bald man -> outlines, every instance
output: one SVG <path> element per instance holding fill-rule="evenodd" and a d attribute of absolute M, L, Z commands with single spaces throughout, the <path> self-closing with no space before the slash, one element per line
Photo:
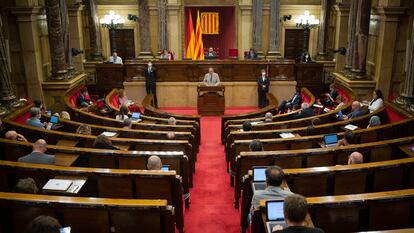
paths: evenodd
<path fill-rule="evenodd" d="M 161 160 L 158 156 L 154 155 L 148 158 L 147 167 L 148 170 L 161 170 L 162 164 Z"/>
<path fill-rule="evenodd" d="M 27 139 L 22 135 L 17 133 L 16 131 L 10 130 L 11 131 L 7 131 L 5 135 L 5 138 L 9 140 L 20 141 L 27 142 Z"/>
<path fill-rule="evenodd" d="M 351 153 L 348 159 L 348 165 L 355 164 L 359 164 L 363 163 L 363 155 L 361 153 L 357 152 L 352 152 L 354 153 Z"/>
<path fill-rule="evenodd" d="M 366 112 L 362 107 L 361 103 L 358 101 L 354 101 L 351 106 L 351 111 L 346 117 L 346 119 L 350 119 L 358 117 L 364 115 Z"/>
<path fill-rule="evenodd" d="M 214 70 L 213 68 L 209 68 L 209 72 L 204 76 L 203 83 L 207 86 L 219 86 L 220 84 L 220 79 L 218 74 L 214 72 Z"/>
<path fill-rule="evenodd" d="M 33 149 L 32 153 L 22 157 L 18 159 L 18 162 L 34 163 L 39 164 L 43 164 L 54 165 L 55 163 L 55 156 L 51 155 L 45 153 L 47 149 L 47 144 L 45 140 L 41 139 L 38 139 L 33 145 Z"/>
<path fill-rule="evenodd" d="M 264 119 L 265 117 L 264 122 L 272 122 L 273 120 L 273 116 L 271 112 L 268 112 L 266 113 Z"/>
<path fill-rule="evenodd" d="M 175 139 L 175 133 L 173 132 L 168 132 L 167 135 L 167 139 L 171 140 Z"/>
<path fill-rule="evenodd" d="M 174 117 L 170 117 L 168 120 L 168 125 L 176 125 L 176 119 Z"/>

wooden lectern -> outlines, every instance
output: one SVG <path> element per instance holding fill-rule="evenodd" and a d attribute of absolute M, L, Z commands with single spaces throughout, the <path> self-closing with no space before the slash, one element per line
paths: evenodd
<path fill-rule="evenodd" d="M 205 86 L 204 84 L 200 84 L 197 88 L 198 96 L 198 100 L 197 104 L 198 112 L 199 115 L 211 116 L 222 115 L 224 114 L 225 106 L 225 100 L 224 95 L 225 87 L 223 86 Z"/>

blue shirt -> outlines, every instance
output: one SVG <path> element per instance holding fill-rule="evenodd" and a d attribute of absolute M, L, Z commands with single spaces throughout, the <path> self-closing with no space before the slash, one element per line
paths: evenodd
<path fill-rule="evenodd" d="M 27 118 L 26 125 L 36 127 L 45 129 L 44 128 L 44 124 L 40 121 L 41 120 L 35 117 L 32 117 L 28 119 Z"/>
<path fill-rule="evenodd" d="M 347 115 L 347 118 L 350 119 L 355 118 L 361 116 L 365 114 L 365 111 L 361 108 L 358 109 L 354 111 L 353 111 Z"/>

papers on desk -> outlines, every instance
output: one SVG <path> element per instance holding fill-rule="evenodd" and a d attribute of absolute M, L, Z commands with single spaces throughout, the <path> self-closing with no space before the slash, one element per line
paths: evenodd
<path fill-rule="evenodd" d="M 280 133 L 281 138 L 291 138 L 295 137 L 295 135 L 291 133 Z"/>
<path fill-rule="evenodd" d="M 330 112 L 331 110 L 328 108 L 327 108 L 322 109 L 326 112 Z"/>
<path fill-rule="evenodd" d="M 313 107 L 320 108 L 324 108 L 324 106 L 319 104 L 313 104 Z"/>
<path fill-rule="evenodd" d="M 250 121 L 251 125 L 256 125 L 262 123 L 262 121 L 253 121 L 255 122 L 251 122 Z"/>
<path fill-rule="evenodd" d="M 117 135 L 117 132 L 110 132 L 106 131 L 100 134 L 108 137 L 113 137 Z"/>
<path fill-rule="evenodd" d="M 349 124 L 345 126 L 344 127 L 344 128 L 350 130 L 354 130 L 358 129 L 358 126 L 352 125 L 353 124 Z"/>
<path fill-rule="evenodd" d="M 73 182 L 71 180 L 57 179 L 50 179 L 43 187 L 44 190 L 57 191 L 66 191 L 71 186 Z"/>

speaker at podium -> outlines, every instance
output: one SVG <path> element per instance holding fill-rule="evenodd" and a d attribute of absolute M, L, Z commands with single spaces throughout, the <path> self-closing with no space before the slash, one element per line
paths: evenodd
<path fill-rule="evenodd" d="M 220 85 L 218 86 L 207 86 L 204 84 L 199 84 L 197 88 L 198 98 L 197 105 L 198 113 L 199 115 L 208 116 L 215 116 L 222 115 L 224 114 L 225 106 L 225 99 L 224 97 L 225 87 Z"/>

